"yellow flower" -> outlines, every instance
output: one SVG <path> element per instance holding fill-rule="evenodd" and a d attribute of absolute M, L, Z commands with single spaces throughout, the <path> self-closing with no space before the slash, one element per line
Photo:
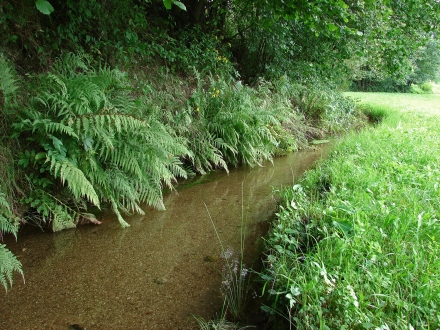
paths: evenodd
<path fill-rule="evenodd" d="M 199 106 L 198 108 L 197 106 L 196 111 L 199 112 L 200 110 Z"/>

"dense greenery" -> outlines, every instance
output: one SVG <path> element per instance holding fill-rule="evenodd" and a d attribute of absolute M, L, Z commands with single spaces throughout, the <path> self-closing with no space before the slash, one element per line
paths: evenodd
<path fill-rule="evenodd" d="M 5 28 L 6 36 L 1 42 L 2 50 L 26 72 L 30 66 L 51 64 L 54 58 L 64 51 L 84 51 L 108 62 L 129 65 L 161 58 L 166 67 L 174 71 L 189 71 L 193 65 L 199 70 L 209 69 L 213 62 L 210 53 L 217 49 L 219 57 L 231 60 L 228 55 L 232 54 L 241 75 L 246 81 L 254 81 L 260 76 L 276 78 L 286 74 L 297 79 L 309 79 L 315 77 L 332 81 L 351 80 L 381 80 L 389 78 L 401 83 L 428 76 L 418 71 L 426 71 L 425 56 L 438 55 L 438 42 L 440 3 L 436 1 L 361 1 L 317 0 L 304 2 L 256 1 L 199 0 L 167 1 L 150 0 L 138 1 L 129 0 L 117 1 L 92 0 L 84 1 L 38 0 L 35 7 L 32 0 L 18 2 L 6 1 L 0 5 L 0 24 Z M 204 36 L 217 37 L 217 46 Z M 429 73 L 436 71 L 434 62 Z M 172 10 L 167 10 L 173 2 Z"/>
<path fill-rule="evenodd" d="M 329 159 L 316 169 L 309 172 L 297 185 L 280 191 L 283 201 L 267 241 L 269 250 L 262 278 L 265 282 L 265 290 L 270 302 L 266 309 L 276 315 L 283 315 L 285 319 L 279 318 L 280 323 L 287 322 L 299 329 L 390 329 L 417 328 L 436 329 L 440 326 L 438 312 L 440 304 L 439 271 L 440 240 L 438 175 L 440 170 L 438 145 L 440 120 L 437 95 L 429 98 L 417 95 L 402 101 L 401 109 L 410 111 L 413 106 L 418 112 L 397 112 L 385 103 L 395 103 L 396 95 L 391 98 L 380 94 L 371 94 L 366 96 L 374 105 L 364 107 L 372 118 L 385 118 L 379 126 L 348 137 L 335 148 Z"/>
<path fill-rule="evenodd" d="M 19 221 L 31 221 L 50 226 L 55 231 L 74 227 L 79 222 L 96 220 L 89 210 L 91 206 L 110 208 L 117 216 L 122 226 L 130 225 L 123 219 L 126 214 L 143 213 L 141 205 L 148 204 L 163 210 L 162 191 L 164 185 L 172 189 L 175 179 L 195 173 L 204 173 L 213 169 L 242 164 L 257 165 L 279 153 L 306 145 L 308 139 L 329 132 L 344 130 L 356 117 L 355 104 L 329 90 L 305 92 L 305 87 L 295 84 L 286 76 L 275 83 L 262 81 L 253 88 L 244 85 L 229 75 L 219 76 L 195 74 L 192 93 L 188 95 L 181 95 L 186 91 L 164 93 L 157 90 L 144 79 L 138 79 L 123 71 L 105 66 L 92 67 L 88 56 L 69 53 L 54 62 L 51 72 L 27 76 L 26 89 L 20 86 L 9 63 L 2 59 L 4 100 L 2 114 L 5 125 L 2 148 L 11 163 L 3 165 L 5 187 L 2 193 L 2 233 L 16 233 Z M 10 279 L 11 270 L 20 270 L 18 261 L 10 254 L 3 254 L 2 272 Z M 15 173 L 20 172 L 21 180 L 14 181 Z M 319 124 L 320 129 L 309 126 Z"/>
<path fill-rule="evenodd" d="M 124 215 L 142 212 L 141 205 L 146 204 L 163 209 L 162 190 L 164 186 L 171 188 L 177 178 L 241 164 L 258 165 L 278 154 L 306 146 L 309 139 L 344 131 L 359 119 L 355 104 L 334 91 L 336 86 L 348 86 L 352 80 L 362 80 L 367 75 L 421 84 L 437 75 L 438 62 L 426 60 L 438 57 L 439 1 L 360 1 L 324 0 L 301 2 L 269 0 L 201 0 L 197 1 L 153 0 L 41 0 L 11 1 L 0 2 L 0 25 L 4 31 L 0 44 L 0 234 L 17 234 L 20 223 L 33 221 L 56 230 L 73 227 L 81 221 L 96 221 L 93 215 L 99 209 L 108 208 L 115 212 L 122 226 L 128 226 Z M 15 271 L 21 272 L 20 264 L 4 245 L 0 245 L 0 281 L 7 288 Z"/>

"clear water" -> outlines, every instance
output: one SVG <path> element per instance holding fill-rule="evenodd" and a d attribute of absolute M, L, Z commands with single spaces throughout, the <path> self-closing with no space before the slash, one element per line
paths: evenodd
<path fill-rule="evenodd" d="M 167 194 L 164 198 L 167 211 L 157 211 L 146 207 L 144 216 L 134 216 L 126 218 L 132 227 L 121 229 L 116 219 L 108 214 L 101 217 L 102 225 L 83 225 L 75 229 L 57 233 L 45 232 L 37 228 L 24 229 L 19 235 L 18 243 L 11 239 L 6 240 L 7 245 L 18 257 L 22 263 L 25 274 L 25 284 L 17 275 L 12 289 L 2 296 L 0 304 L 0 329 L 197 329 L 192 314 L 209 320 L 221 310 L 222 302 L 220 291 L 221 276 L 219 271 L 222 267 L 221 250 L 205 206 L 209 211 L 221 238 L 223 245 L 239 252 L 242 217 L 246 220 L 246 263 L 250 265 L 259 258 L 260 239 L 268 229 L 268 222 L 273 216 L 277 204 L 271 193 L 272 188 L 290 184 L 326 152 L 325 149 L 299 152 L 275 159 L 274 164 L 268 163 L 263 167 L 243 167 L 231 170 L 229 175 L 223 172 L 196 178 L 199 182 L 195 185 L 190 182 L 180 182 L 178 191 Z"/>

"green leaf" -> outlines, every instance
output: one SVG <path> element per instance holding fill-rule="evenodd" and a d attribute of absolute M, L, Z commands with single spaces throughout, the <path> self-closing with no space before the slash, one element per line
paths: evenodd
<path fill-rule="evenodd" d="M 186 7 L 182 2 L 173 0 L 163 0 L 164 6 L 165 6 L 167 10 L 169 10 L 171 9 L 173 4 L 180 8 L 181 9 L 186 11 Z"/>
<path fill-rule="evenodd" d="M 348 9 L 349 7 L 344 1 L 340 0 L 339 2 L 339 6 L 344 9 Z"/>
<path fill-rule="evenodd" d="M 333 225 L 341 230 L 346 234 L 350 234 L 353 230 L 354 229 L 352 224 L 350 222 L 346 221 L 335 221 L 334 220 Z"/>
<path fill-rule="evenodd" d="M 338 28 L 337 27 L 335 24 L 331 23 L 327 25 L 327 29 L 330 31 L 334 31 Z"/>
<path fill-rule="evenodd" d="M 167 10 L 170 10 L 172 6 L 173 1 L 171 0 L 163 0 L 164 5 Z"/>
<path fill-rule="evenodd" d="M 186 7 L 182 2 L 178 1 L 174 1 L 173 3 L 178 7 L 183 10 L 186 11 Z"/>
<path fill-rule="evenodd" d="M 54 10 L 53 6 L 47 1 L 45 0 L 37 0 L 35 3 L 37 9 L 42 13 L 46 15 L 50 15 Z"/>

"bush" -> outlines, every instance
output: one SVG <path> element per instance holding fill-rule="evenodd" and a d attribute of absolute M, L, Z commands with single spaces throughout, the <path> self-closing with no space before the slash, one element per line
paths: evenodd
<path fill-rule="evenodd" d="M 426 82 L 421 85 L 412 84 L 410 88 L 410 92 L 414 94 L 432 94 L 433 92 L 433 84 L 430 82 Z"/>
<path fill-rule="evenodd" d="M 433 84 L 430 82 L 426 82 L 424 83 L 419 87 L 426 93 L 427 93 L 431 94 L 433 91 Z"/>

